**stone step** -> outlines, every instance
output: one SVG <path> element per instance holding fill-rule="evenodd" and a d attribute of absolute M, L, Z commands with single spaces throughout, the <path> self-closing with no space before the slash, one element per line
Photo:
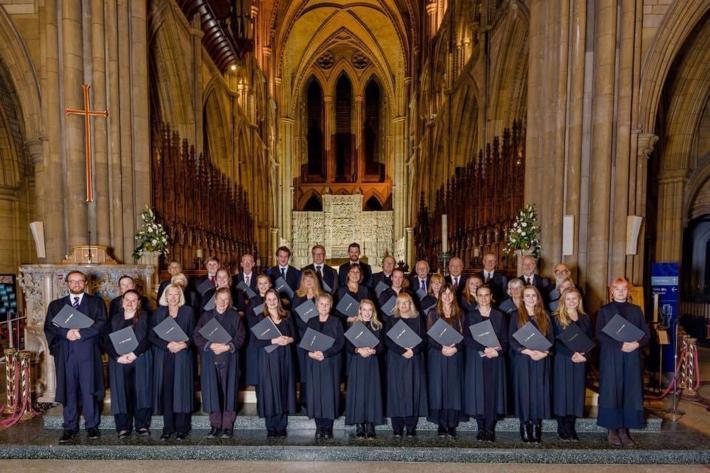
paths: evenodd
<path fill-rule="evenodd" d="M 237 417 L 234 429 L 244 431 L 265 431 L 264 420 L 255 415 L 255 406 L 246 406 Z M 43 425 L 45 429 L 62 429 L 62 406 L 58 406 L 49 410 L 43 417 Z M 306 431 L 315 431 L 315 422 L 303 415 L 291 415 L 289 419 L 289 431 L 301 430 Z M 606 429 L 599 427 L 596 423 L 596 417 L 578 418 L 576 426 L 578 432 L 605 433 Z M 497 432 L 518 432 L 520 421 L 516 418 L 508 417 L 498 422 L 496 428 Z M 209 419 L 207 415 L 200 413 L 192 416 L 192 430 L 210 430 Z M 661 430 L 662 419 L 657 417 L 649 416 L 643 432 L 657 432 Z M 101 419 L 100 430 L 116 430 L 113 416 L 105 412 Z M 437 425 L 421 417 L 418 426 L 418 431 L 437 431 Z M 343 431 L 349 431 L 354 430 L 354 426 L 345 426 L 345 418 L 342 416 L 334 422 L 334 430 Z M 458 430 L 464 432 L 477 431 L 476 423 L 474 420 L 460 423 Z M 542 429 L 547 432 L 556 432 L 557 424 L 555 420 L 544 420 Z M 161 416 L 153 416 L 151 426 L 152 430 L 163 429 L 163 420 Z M 378 431 L 392 430 L 387 419 L 388 425 L 377 426 Z"/>

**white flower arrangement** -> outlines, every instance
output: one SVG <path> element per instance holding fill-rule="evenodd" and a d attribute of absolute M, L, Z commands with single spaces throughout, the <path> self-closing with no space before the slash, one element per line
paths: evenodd
<path fill-rule="evenodd" d="M 161 224 L 155 222 L 155 214 L 147 205 L 140 215 L 141 221 L 141 226 L 135 237 L 136 241 L 136 247 L 133 253 L 133 257 L 136 261 L 141 257 L 144 252 L 157 252 L 164 256 L 169 253 L 168 246 L 168 236 Z"/>
<path fill-rule="evenodd" d="M 526 205 L 520 212 L 516 218 L 509 232 L 507 242 L 504 250 L 508 253 L 512 253 L 517 250 L 522 250 L 531 251 L 537 258 L 540 254 L 541 248 L 539 237 L 540 228 L 537 222 L 537 218 L 534 205 Z"/>

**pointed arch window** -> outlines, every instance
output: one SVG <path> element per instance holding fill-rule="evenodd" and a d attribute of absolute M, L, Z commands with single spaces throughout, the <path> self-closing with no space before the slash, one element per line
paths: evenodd
<path fill-rule="evenodd" d="M 324 109 L 323 92 L 319 82 L 312 76 L 307 88 L 306 99 L 307 132 L 307 171 L 305 174 L 310 178 L 319 178 L 325 180 L 326 176 L 326 165 L 324 139 Z"/>
<path fill-rule="evenodd" d="M 354 149 L 354 139 L 352 127 L 353 91 L 351 81 L 344 71 L 339 77 L 336 83 L 335 94 L 335 131 L 334 140 L 335 162 L 335 178 L 336 182 L 356 182 L 357 176 L 357 170 Z"/>
<path fill-rule="evenodd" d="M 362 136 L 364 151 L 364 161 L 365 173 L 367 181 L 382 181 L 384 178 L 384 133 L 382 133 L 382 125 L 383 121 L 382 116 L 383 110 L 381 89 L 379 84 L 374 75 L 369 81 L 365 87 L 364 108 L 364 117 L 362 127 Z"/>

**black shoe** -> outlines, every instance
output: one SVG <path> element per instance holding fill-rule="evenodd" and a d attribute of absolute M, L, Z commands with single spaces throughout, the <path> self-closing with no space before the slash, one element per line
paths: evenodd
<path fill-rule="evenodd" d="M 403 435 L 403 430 L 401 429 L 393 429 L 393 436 L 396 438 L 401 438 Z"/>
<path fill-rule="evenodd" d="M 281 430 L 277 430 L 276 433 L 276 437 L 287 437 L 287 429 L 283 429 Z"/>
<path fill-rule="evenodd" d="M 65 429 L 60 437 L 58 443 L 63 444 L 71 442 L 77 433 L 77 432 L 73 430 Z"/>
<path fill-rule="evenodd" d="M 221 433 L 221 429 L 216 427 L 211 427 L 211 428 L 207 435 L 207 438 L 214 438 L 219 437 Z"/>
<path fill-rule="evenodd" d="M 277 437 L 278 436 L 276 432 L 274 430 L 268 429 L 267 430 L 267 438 Z"/>
<path fill-rule="evenodd" d="M 163 432 L 160 437 L 161 442 L 162 441 L 166 441 L 170 439 L 172 434 L 173 433 L 167 433 Z"/>
<path fill-rule="evenodd" d="M 316 429 L 315 438 L 317 439 L 321 439 L 325 438 L 325 434 L 324 429 L 323 429 L 319 427 Z"/>
<path fill-rule="evenodd" d="M 233 429 L 224 429 L 221 433 L 221 438 L 225 438 L 224 439 L 233 437 L 234 433 Z"/>
<path fill-rule="evenodd" d="M 356 427 L 356 438 L 365 438 L 366 434 L 365 433 L 365 429 L 364 424 L 357 424 Z"/>
<path fill-rule="evenodd" d="M 557 420 L 558 428 L 557 426 L 557 431 L 559 439 L 565 441 L 570 440 L 570 435 L 568 431 L 567 421 L 566 417 L 559 417 Z"/>
<path fill-rule="evenodd" d="M 490 430 L 486 431 L 485 441 L 495 442 L 495 431 L 493 430 Z"/>
<path fill-rule="evenodd" d="M 138 435 L 141 436 L 145 437 L 150 436 L 150 430 L 147 428 L 140 428 L 142 429 L 138 429 Z"/>
<path fill-rule="evenodd" d="M 130 435 L 130 431 L 124 430 L 123 430 L 118 433 L 118 438 L 120 439 L 124 439 L 129 437 Z"/>
<path fill-rule="evenodd" d="M 476 440 L 481 441 L 485 441 L 486 439 L 487 431 L 478 429 L 480 430 L 477 431 Z"/>
<path fill-rule="evenodd" d="M 439 437 L 445 437 L 447 434 L 447 429 L 444 427 L 440 425 L 438 428 L 437 433 Z"/>
<path fill-rule="evenodd" d="M 87 430 L 87 438 L 92 440 L 97 439 L 100 437 L 100 433 L 98 429 L 96 428 L 90 428 L 88 429 Z"/>
<path fill-rule="evenodd" d="M 450 427 L 447 432 L 447 433 L 450 437 L 454 437 L 454 439 L 457 435 L 456 428 L 454 427 Z"/>
<path fill-rule="evenodd" d="M 184 432 L 178 432 L 176 435 L 176 439 L 179 440 L 184 440 L 187 436 L 188 434 Z"/>
<path fill-rule="evenodd" d="M 579 439 L 578 435 L 576 431 L 576 417 L 572 416 L 568 416 L 567 419 L 567 431 L 571 440 L 574 441 L 579 441 Z"/>
<path fill-rule="evenodd" d="M 524 442 L 530 442 L 532 436 L 531 427 L 531 425 L 529 430 L 528 422 L 524 422 L 522 421 L 521 420 L 519 429 L 520 433 L 521 440 Z"/>
<path fill-rule="evenodd" d="M 324 438 L 331 439 L 333 438 L 333 428 L 328 428 L 324 429 Z"/>
<path fill-rule="evenodd" d="M 406 435 L 409 437 L 414 437 L 417 435 L 416 430 L 416 428 L 407 428 Z"/>
<path fill-rule="evenodd" d="M 533 422 L 532 433 L 533 433 L 532 437 L 532 441 L 536 443 L 541 443 L 542 435 L 542 421 L 538 421 Z"/>
<path fill-rule="evenodd" d="M 369 438 L 376 438 L 375 429 L 375 425 L 371 423 L 370 423 L 366 425 L 366 437 Z"/>

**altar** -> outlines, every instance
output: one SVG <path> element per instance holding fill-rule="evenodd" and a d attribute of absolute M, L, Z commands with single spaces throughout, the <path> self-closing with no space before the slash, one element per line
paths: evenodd
<path fill-rule="evenodd" d="M 25 337 L 25 349 L 35 353 L 36 368 L 34 373 L 33 388 L 39 402 L 54 402 L 56 390 L 56 379 L 54 361 L 50 354 L 43 328 L 49 303 L 53 300 L 67 295 L 68 289 L 64 281 L 67 274 L 71 271 L 78 270 L 87 275 L 87 292 L 95 295 L 99 295 L 107 302 L 118 295 L 118 280 L 125 275 L 132 277 L 147 296 L 152 295 L 152 278 L 155 267 L 148 265 L 86 264 L 37 264 L 37 265 L 21 265 L 18 281 L 24 295 L 26 320 Z"/>

